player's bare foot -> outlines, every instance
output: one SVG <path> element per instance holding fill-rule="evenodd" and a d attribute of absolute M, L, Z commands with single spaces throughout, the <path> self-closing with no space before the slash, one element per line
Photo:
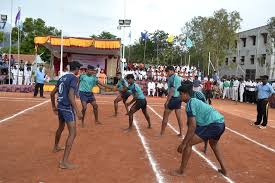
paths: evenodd
<path fill-rule="evenodd" d="M 132 131 L 132 127 L 128 127 L 128 128 L 122 130 L 126 133 Z"/>
<path fill-rule="evenodd" d="M 225 169 L 218 169 L 218 172 L 226 176 L 227 174 L 227 173 Z"/>
<path fill-rule="evenodd" d="M 176 135 L 180 138 L 182 138 L 182 134 L 180 134 Z"/>
<path fill-rule="evenodd" d="M 78 168 L 78 166 L 70 163 L 65 163 L 61 161 L 59 164 L 59 168 L 63 169 L 67 169 L 70 170 Z"/>
<path fill-rule="evenodd" d="M 185 175 L 184 172 L 178 169 L 176 170 L 174 170 L 170 172 L 170 175 L 173 176 L 177 176 L 181 177 Z"/>
<path fill-rule="evenodd" d="M 53 152 L 54 153 L 56 153 L 65 149 L 64 147 L 54 147 Z"/>

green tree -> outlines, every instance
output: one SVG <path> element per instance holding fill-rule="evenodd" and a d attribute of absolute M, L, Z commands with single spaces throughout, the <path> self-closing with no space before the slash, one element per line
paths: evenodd
<path fill-rule="evenodd" d="M 214 12 L 213 16 L 209 17 L 194 17 L 191 21 L 187 23 L 183 29 L 185 34 L 193 40 L 194 44 L 194 48 L 198 54 L 194 55 L 201 55 L 202 60 L 207 61 L 209 51 L 211 54 L 211 59 L 214 64 L 216 69 L 222 64 L 229 50 L 234 51 L 235 41 L 237 38 L 237 32 L 240 28 L 240 23 L 242 20 L 239 13 L 235 11 L 231 12 L 228 12 L 224 9 L 222 9 Z"/>
<path fill-rule="evenodd" d="M 5 38 L 4 33 L 5 32 L 0 32 L 0 42 L 5 41 L 4 38 Z"/>
<path fill-rule="evenodd" d="M 117 36 L 116 36 L 109 32 L 104 31 L 102 32 L 98 35 L 92 34 L 94 35 L 90 36 L 91 38 L 106 39 L 117 39 Z"/>
<path fill-rule="evenodd" d="M 275 17 L 271 17 L 268 21 L 268 25 L 267 23 L 268 29 L 268 33 L 269 33 L 268 35 L 270 39 L 271 37 L 271 42 L 270 49 L 269 49 L 272 54 L 273 52 L 275 51 L 271 49 L 275 47 Z"/>

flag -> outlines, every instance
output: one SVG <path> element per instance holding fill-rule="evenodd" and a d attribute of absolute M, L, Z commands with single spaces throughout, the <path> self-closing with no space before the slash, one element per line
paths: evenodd
<path fill-rule="evenodd" d="M 169 35 L 167 39 L 166 40 L 167 42 L 171 44 L 171 42 L 172 44 L 174 40 L 174 36 L 173 35 Z"/>
<path fill-rule="evenodd" d="M 148 34 L 147 33 L 149 32 L 141 32 L 141 40 L 147 40 L 148 38 Z"/>
<path fill-rule="evenodd" d="M 15 25 L 17 25 L 18 21 L 19 22 L 21 14 L 21 10 L 22 9 L 18 8 L 18 13 L 17 13 L 15 21 Z"/>
<path fill-rule="evenodd" d="M 187 48 L 191 48 L 193 45 L 192 41 L 188 38 L 187 37 L 186 44 Z"/>

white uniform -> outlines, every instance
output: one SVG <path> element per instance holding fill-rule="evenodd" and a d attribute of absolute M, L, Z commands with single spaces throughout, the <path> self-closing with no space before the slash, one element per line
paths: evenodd
<path fill-rule="evenodd" d="M 238 80 L 234 80 L 233 82 L 232 95 L 232 99 L 236 101 L 238 101 L 238 90 L 240 83 Z"/>
<path fill-rule="evenodd" d="M 13 75 L 13 85 L 17 85 L 18 81 L 18 75 L 19 69 L 17 68 L 15 69 L 14 69 L 11 71 Z"/>
<path fill-rule="evenodd" d="M 27 70 L 26 70 L 24 74 L 24 85 L 30 85 L 31 83 L 31 71 Z"/>
<path fill-rule="evenodd" d="M 243 96 L 245 88 L 245 82 L 243 82 L 245 81 L 241 82 L 239 91 L 240 97 L 240 102 L 243 102 Z"/>
<path fill-rule="evenodd" d="M 155 96 L 156 88 L 156 84 L 153 82 L 149 82 L 148 85 L 148 96 L 152 95 L 151 94 L 151 90 L 153 93 L 152 92 L 153 96 Z"/>
<path fill-rule="evenodd" d="M 23 80 L 24 72 L 23 70 L 19 70 L 18 75 L 18 85 L 22 85 L 23 84 Z"/>

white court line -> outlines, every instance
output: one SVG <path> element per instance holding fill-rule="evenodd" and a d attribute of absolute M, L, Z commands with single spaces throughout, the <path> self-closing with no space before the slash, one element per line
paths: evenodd
<path fill-rule="evenodd" d="M 48 101 L 45 101 L 41 103 L 34 106 L 28 108 L 13 115 L 4 119 L 0 120 L 0 124 L 11 119 L 16 117 L 22 114 L 31 110 L 44 104 L 49 102 L 51 100 L 46 100 Z"/>
<path fill-rule="evenodd" d="M 20 99 L 24 100 L 22 99 L 27 100 L 38 100 L 45 101 L 45 99 L 33 98 L 35 97 L 31 98 L 22 98 L 18 97 L 20 98 L 16 97 L 0 97 L 0 99 Z"/>
<path fill-rule="evenodd" d="M 14 100 L 6 99 L 1 99 L 0 97 L 0 102 L 42 102 L 42 100 L 26 100 L 18 99 Z"/>
<path fill-rule="evenodd" d="M 218 167 L 210 160 L 200 152 L 196 149 L 197 148 L 193 146 L 192 149 L 192 150 L 207 162 L 210 167 L 218 172 Z M 228 177 L 223 175 L 224 174 L 219 173 L 226 181 L 230 183 L 234 183 L 234 181 Z M 150 105 L 147 105 L 153 113 L 154 112 L 160 119 L 162 119 L 162 115 L 161 117 Z M 179 134 L 179 132 L 172 126 L 168 123 L 168 126 L 177 134 Z"/>
<path fill-rule="evenodd" d="M 153 156 L 151 152 L 150 148 L 147 143 L 145 138 L 142 134 L 136 120 L 134 118 L 133 123 L 135 127 L 139 137 L 145 150 L 147 156 L 149 160 L 151 166 L 154 172 L 158 183 L 164 183 L 165 181 L 163 176 L 162 175 L 161 171 L 159 169 L 158 165 L 153 157 Z"/>

